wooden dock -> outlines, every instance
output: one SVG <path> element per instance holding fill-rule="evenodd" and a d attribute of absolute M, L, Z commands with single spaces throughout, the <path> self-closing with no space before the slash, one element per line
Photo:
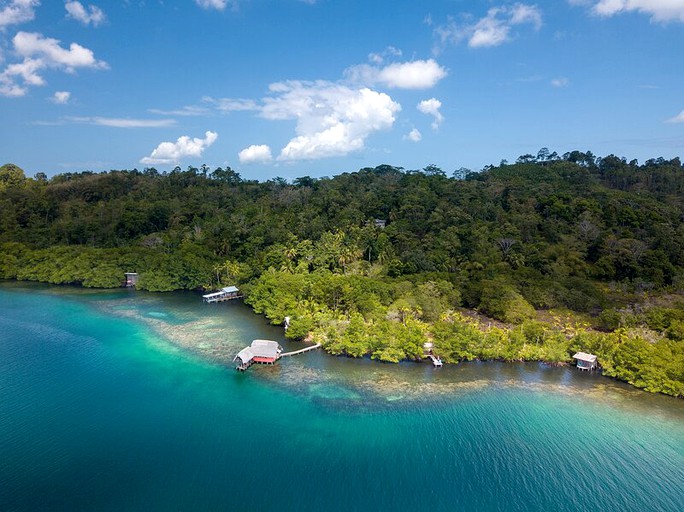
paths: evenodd
<path fill-rule="evenodd" d="M 432 364 L 436 367 L 440 367 L 444 364 L 443 363 L 440 358 L 432 354 L 429 354 L 428 357 L 432 360 Z"/>
<path fill-rule="evenodd" d="M 240 292 L 238 288 L 234 286 L 228 286 L 230 287 L 225 287 L 220 290 L 219 291 L 203 295 L 202 298 L 205 303 L 214 303 L 237 299 L 244 297 Z"/>
<path fill-rule="evenodd" d="M 294 351 L 279 354 L 279 358 L 286 357 L 288 357 L 296 355 L 317 349 L 321 347 L 321 343 L 319 343 L 312 346 L 306 347 L 302 349 Z"/>

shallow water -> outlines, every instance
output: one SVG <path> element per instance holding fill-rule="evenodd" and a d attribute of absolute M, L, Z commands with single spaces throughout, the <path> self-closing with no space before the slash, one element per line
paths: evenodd
<path fill-rule="evenodd" d="M 270 326 L 239 302 L 206 305 L 192 293 L 152 294 L 124 290 L 107 292 L 15 283 L 0 284 L 0 510 L 482 510 L 684 510 L 684 401 L 646 393 L 597 375 L 536 364 L 473 363 L 434 369 L 426 363 L 393 365 L 331 357 L 317 351 L 282 360 L 274 367 L 256 366 L 243 374 L 233 370 L 232 356 L 254 338 L 276 339 L 290 350 L 302 345 L 284 342 L 282 328 Z"/>

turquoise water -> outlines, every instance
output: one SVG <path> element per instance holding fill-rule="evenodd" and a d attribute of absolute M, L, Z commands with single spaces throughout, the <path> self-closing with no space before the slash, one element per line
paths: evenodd
<path fill-rule="evenodd" d="M 283 360 L 275 367 L 254 367 L 244 374 L 232 370 L 231 356 L 255 337 L 283 340 L 281 329 L 270 326 L 239 303 L 206 305 L 194 294 L 155 295 L 127 291 L 97 292 L 8 282 L 0 287 L 0 511 L 154 510 L 413 510 L 523 511 L 530 510 L 684 511 L 684 401 L 648 394 L 595 375 L 531 364 L 474 363 L 435 370 L 425 364 L 388 365 L 330 357 L 317 352 Z"/>

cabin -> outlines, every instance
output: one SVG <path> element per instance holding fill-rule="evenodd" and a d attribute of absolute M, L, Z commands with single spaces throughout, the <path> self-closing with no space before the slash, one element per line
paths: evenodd
<path fill-rule="evenodd" d="M 237 287 L 233 286 L 223 288 L 219 291 L 208 294 L 203 295 L 203 301 L 207 303 L 212 303 L 225 301 L 240 298 L 242 297 L 242 295 Z"/>
<path fill-rule="evenodd" d="M 135 287 L 137 284 L 138 279 L 138 275 L 137 273 L 129 272 L 130 273 L 125 273 L 125 277 L 124 286 L 127 287 Z"/>
<path fill-rule="evenodd" d="M 374 219 L 374 226 L 380 229 L 384 229 L 386 226 L 386 220 L 382 219 Z"/>
<path fill-rule="evenodd" d="M 241 350 L 235 357 L 233 361 L 238 363 L 236 367 L 237 370 L 244 371 L 254 363 L 263 364 L 273 364 L 279 359 L 283 349 L 278 342 L 269 340 L 261 340 L 257 339 L 252 341 L 251 345 Z"/>
<path fill-rule="evenodd" d="M 576 361 L 578 369 L 587 371 L 594 370 L 598 367 L 597 356 L 595 355 L 582 352 L 577 352 L 573 357 Z"/>

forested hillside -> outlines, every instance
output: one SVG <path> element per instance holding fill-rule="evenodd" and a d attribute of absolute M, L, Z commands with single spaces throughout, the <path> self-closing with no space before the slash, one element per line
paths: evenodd
<path fill-rule="evenodd" d="M 577 151 L 560 156 L 542 149 L 537 156 L 523 155 L 513 164 L 492 165 L 477 173 L 462 168 L 450 175 L 433 166 L 414 171 L 385 165 L 322 179 L 302 177 L 290 183 L 278 178 L 262 183 L 243 179 L 231 169 L 187 168 L 160 173 L 154 169 L 25 177 L 22 169 L 10 164 L 0 167 L 0 277 L 96 287 L 120 287 L 124 272 L 139 272 L 139 288 L 155 291 L 206 288 L 235 283 L 243 288 L 252 307 L 277 324 L 291 316 L 290 337 L 314 337 L 331 353 L 393 361 L 421 357 L 423 343 L 430 339 L 441 357 L 452 362 L 477 358 L 566 362 L 576 349 L 597 353 L 606 373 L 652 391 L 684 396 L 684 168 L 679 160 L 652 159 L 641 165 L 613 156 L 601 158 Z"/>

